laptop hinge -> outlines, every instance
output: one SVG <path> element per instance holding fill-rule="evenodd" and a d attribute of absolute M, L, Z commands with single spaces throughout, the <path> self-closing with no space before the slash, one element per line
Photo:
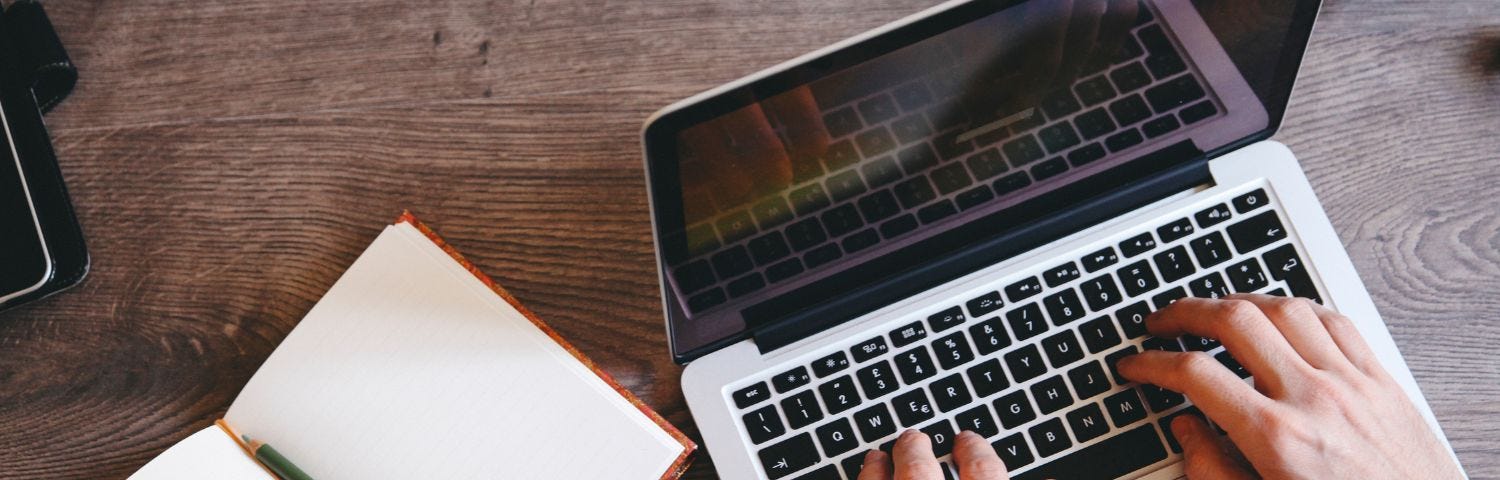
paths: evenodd
<path fill-rule="evenodd" d="M 1105 172 L 1100 173 L 1038 198 L 974 221 L 965 225 L 1021 225 L 994 235 L 975 236 L 961 228 L 915 244 L 799 289 L 742 310 L 751 334 L 762 354 L 776 350 L 908 297 L 1106 221 L 1170 196 L 1212 182 L 1208 159 L 1191 141 L 1185 140 Z M 1072 207 L 1052 210 L 1031 221 L 1018 223 L 1010 212 L 1033 210 L 1050 205 L 1048 195 L 1077 195 L 1079 191 L 1091 193 L 1106 190 L 1090 183 L 1092 179 L 1112 182 L 1114 188 Z M 914 254 L 941 244 L 942 237 L 953 235 L 990 239 L 966 246 L 936 260 L 928 260 L 905 269 L 893 266 L 910 259 Z M 851 292 L 802 310 L 788 311 L 784 305 L 808 305 L 810 298 L 836 291 Z M 875 282 L 861 282 L 870 272 L 903 271 Z"/>

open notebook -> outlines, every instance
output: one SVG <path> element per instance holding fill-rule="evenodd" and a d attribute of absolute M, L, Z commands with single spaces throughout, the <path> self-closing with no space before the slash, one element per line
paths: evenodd
<path fill-rule="evenodd" d="M 240 434 L 271 445 L 313 479 L 437 478 L 450 479 L 654 479 L 679 477 L 696 445 L 618 385 L 407 213 L 378 237 L 262 365 L 230 407 L 223 421 Z M 217 425 L 198 432 L 162 453 L 130 478 L 139 480 L 216 478 L 232 480 L 273 478 L 228 430 Z"/>

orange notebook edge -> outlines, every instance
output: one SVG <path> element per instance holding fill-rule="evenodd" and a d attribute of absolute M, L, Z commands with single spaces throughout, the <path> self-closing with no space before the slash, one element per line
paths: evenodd
<path fill-rule="evenodd" d="M 459 252 L 444 241 L 441 237 L 415 217 L 410 211 L 404 211 L 395 223 L 407 223 L 418 229 L 430 240 L 504 300 L 515 308 L 544 333 L 597 375 L 608 385 L 681 444 L 684 449 L 682 453 L 662 476 L 660 480 L 670 480 L 678 478 L 685 473 L 691 462 L 693 453 L 698 448 L 697 444 L 620 384 L 611 376 L 598 367 L 595 363 L 561 336 L 499 285 L 462 256 Z"/>

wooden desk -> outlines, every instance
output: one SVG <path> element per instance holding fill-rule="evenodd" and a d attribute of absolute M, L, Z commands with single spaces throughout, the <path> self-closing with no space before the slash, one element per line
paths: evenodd
<path fill-rule="evenodd" d="M 324 0 L 314 2 L 160 0 L 47 3 L 83 74 L 76 94 L 48 118 L 94 256 L 93 273 L 80 288 L 0 317 L 0 477 L 122 478 L 170 445 L 218 417 L 258 365 L 376 234 L 404 208 L 412 209 L 601 365 L 682 428 L 694 433 L 664 341 L 637 134 L 647 114 L 677 99 L 916 11 L 929 2 L 906 0 L 568 2 Z M 1500 165 L 1500 10 L 1492 0 L 1328 1 L 1280 139 L 1297 153 L 1460 457 L 1474 478 L 1500 478 Z M 711 459 L 702 455 L 690 477 L 713 477 Z"/>

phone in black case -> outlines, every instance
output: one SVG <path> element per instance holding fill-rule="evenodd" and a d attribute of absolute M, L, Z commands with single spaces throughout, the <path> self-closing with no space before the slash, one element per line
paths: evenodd
<path fill-rule="evenodd" d="M 53 275 L 53 263 L 48 251 L 41 224 L 33 201 L 20 158 L 17 152 L 10 122 L 4 113 L 4 105 L 0 102 L 0 124 L 4 130 L 4 145 L 0 147 L 0 304 L 34 292 L 46 285 Z"/>

